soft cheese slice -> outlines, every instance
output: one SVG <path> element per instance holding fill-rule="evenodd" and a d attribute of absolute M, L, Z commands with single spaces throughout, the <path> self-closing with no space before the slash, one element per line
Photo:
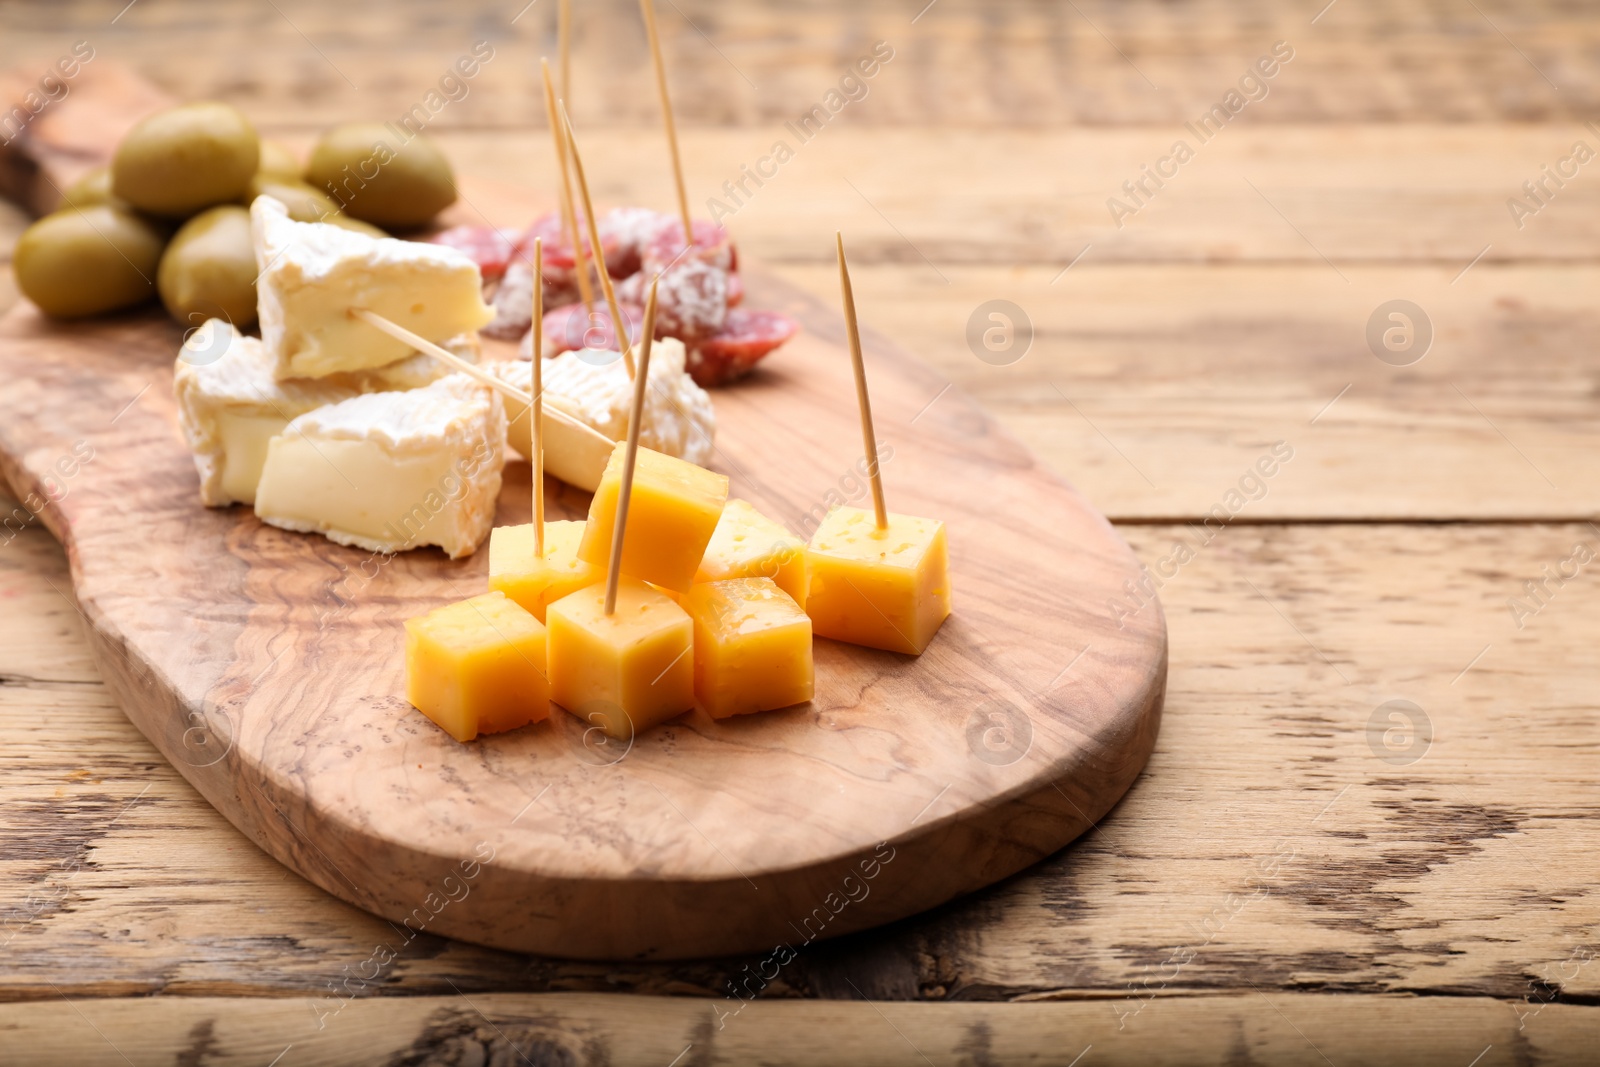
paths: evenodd
<path fill-rule="evenodd" d="M 281 202 L 264 195 L 251 204 L 252 231 L 258 271 L 258 308 L 263 342 L 276 359 L 280 378 L 315 377 L 388 365 L 408 356 L 412 349 L 348 314 L 351 308 L 367 308 L 434 342 L 483 327 L 494 315 L 482 298 L 480 269 L 466 254 L 442 245 L 373 237 L 327 224 L 294 222 Z"/>
<path fill-rule="evenodd" d="M 300 415 L 270 442 L 255 501 L 256 514 L 265 522 L 289 530 L 324 533 L 330 540 L 380 553 L 438 544 L 452 559 L 470 555 L 491 530 L 504 460 L 505 417 L 498 394 L 457 373 L 418 390 L 363 395 Z"/>
<path fill-rule="evenodd" d="M 678 339 L 664 338 L 654 342 L 640 436 L 640 445 L 705 467 L 712 460 L 716 419 L 710 395 L 685 372 L 685 348 Z M 544 362 L 542 376 L 547 406 L 568 413 L 616 442 L 626 437 L 634 387 L 620 352 L 585 349 L 566 353 Z M 519 404 L 508 404 L 509 442 L 526 456 L 529 433 L 526 418 L 519 418 Z M 499 374 L 525 392 L 531 391 L 531 365 L 524 361 L 509 361 L 496 365 Z"/>
<path fill-rule="evenodd" d="M 235 503 L 253 503 L 269 441 L 302 413 L 365 393 L 422 387 L 443 376 L 448 370 L 432 357 L 418 354 L 381 368 L 314 379 L 276 379 L 276 361 L 259 339 L 242 335 L 226 320 L 207 320 L 185 340 L 174 367 L 174 387 L 182 429 L 195 459 L 203 504 L 219 507 Z M 445 347 L 476 363 L 478 350 L 475 338 L 465 335 L 445 342 Z"/>

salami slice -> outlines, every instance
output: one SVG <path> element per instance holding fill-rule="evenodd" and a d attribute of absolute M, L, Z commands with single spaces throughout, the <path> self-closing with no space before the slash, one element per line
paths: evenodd
<path fill-rule="evenodd" d="M 544 273 L 547 283 L 559 286 L 575 286 L 576 279 L 574 246 L 567 240 L 560 214 L 552 211 L 537 219 L 521 237 L 517 247 L 517 256 L 531 262 L 535 237 L 542 238 Z M 586 258 L 592 263 L 592 248 L 587 236 L 586 225 L 580 212 L 577 221 Z M 608 261 L 612 258 L 615 239 L 601 233 L 601 247 Z"/>
<path fill-rule="evenodd" d="M 462 225 L 450 228 L 428 237 L 426 241 L 457 249 L 473 259 L 485 279 L 497 278 L 503 275 L 515 254 L 522 235 L 516 229 L 474 225 Z"/>
<path fill-rule="evenodd" d="M 544 356 L 552 357 L 566 351 L 582 349 L 620 350 L 608 308 L 599 303 L 591 314 L 580 302 L 546 313 L 543 322 Z M 634 304 L 621 304 L 620 309 L 626 322 L 629 341 L 637 345 L 642 330 L 643 309 Z"/>
<path fill-rule="evenodd" d="M 778 312 L 735 309 L 729 310 L 722 326 L 716 333 L 695 343 L 688 351 L 687 368 L 694 380 L 704 388 L 727 384 L 746 375 L 758 361 L 798 333 L 799 323 Z"/>
<path fill-rule="evenodd" d="M 735 271 L 729 273 L 727 281 L 727 295 L 726 304 L 729 309 L 735 308 L 742 302 L 744 295 L 744 288 L 741 276 Z"/>
<path fill-rule="evenodd" d="M 640 271 L 644 250 L 661 231 L 671 224 L 671 216 L 646 208 L 630 207 L 612 209 L 599 219 L 597 225 L 606 254 L 608 270 L 614 278 L 626 278 Z"/>
<path fill-rule="evenodd" d="M 670 221 L 657 232 L 643 249 L 642 268 L 653 274 L 660 272 L 688 255 L 726 271 L 737 269 L 737 255 L 731 237 L 724 228 L 708 220 L 693 220 L 694 246 L 692 253 L 684 253 L 683 226 L 680 221 Z"/>

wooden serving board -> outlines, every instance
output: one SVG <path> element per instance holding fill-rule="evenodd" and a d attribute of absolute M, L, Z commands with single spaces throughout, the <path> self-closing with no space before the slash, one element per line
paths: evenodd
<path fill-rule="evenodd" d="M 816 699 L 798 708 L 717 723 L 696 711 L 618 748 L 563 712 L 536 726 L 460 746 L 403 699 L 403 620 L 486 589 L 487 552 L 453 564 L 434 548 L 385 558 L 259 524 L 249 509 L 205 510 L 177 423 L 170 378 L 181 332 L 156 311 L 74 325 L 48 322 L 24 302 L 0 323 L 0 474 L 64 543 L 97 663 L 131 720 L 214 806 L 272 856 L 331 893 L 393 921 L 402 937 L 420 929 L 504 948 L 586 958 L 673 958 L 791 948 L 903 917 L 997 881 L 1066 845 L 1113 806 L 1143 767 L 1156 737 L 1166 675 L 1166 631 L 1159 603 L 1116 624 L 1109 606 L 1140 573 L 1131 551 L 1106 521 L 979 409 L 915 359 L 869 335 L 866 350 L 890 509 L 944 519 L 950 542 L 955 612 L 920 659 L 818 640 Z M 851 374 L 840 317 L 769 275 L 745 269 L 749 307 L 782 309 L 802 321 L 803 333 L 742 384 L 717 392 L 717 468 L 730 476 L 733 491 L 806 536 L 829 503 L 865 501 Z M 103 158 L 122 130 L 165 98 L 129 72 L 108 63 L 2 155 L 9 189 L 42 210 L 75 172 Z M 453 221 L 523 223 L 535 214 L 522 190 L 469 182 Z M 529 468 L 510 463 L 497 521 L 529 521 Z M 549 517 L 583 518 L 588 495 L 548 482 Z"/>
<path fill-rule="evenodd" d="M 65 547 L 99 667 L 130 718 L 213 805 L 276 859 L 335 895 L 405 926 L 507 948 L 580 958 L 679 957 L 767 950 L 889 922 L 997 881 L 1064 846 L 1116 803 L 1145 763 L 1157 731 L 1166 672 L 1165 623 L 1157 606 L 1115 626 L 1106 607 L 1139 572 L 1131 551 L 1105 520 L 971 403 L 912 358 L 872 338 L 867 353 L 890 507 L 948 523 L 955 612 L 920 659 L 818 640 L 816 700 L 794 709 L 716 723 L 698 711 L 640 736 L 628 751 L 601 745 L 571 716 L 461 746 L 428 722 L 403 699 L 403 619 L 486 588 L 486 551 L 454 564 L 433 548 L 384 558 L 260 524 L 248 509 L 205 510 L 177 425 L 170 378 L 180 330 L 154 312 L 72 326 L 49 322 L 24 303 L 0 323 L 0 466 L 20 498 L 31 500 Z M 717 392 L 719 467 L 739 494 L 795 528 L 833 493 L 860 501 L 859 440 L 840 318 L 768 276 L 750 274 L 750 304 L 794 313 L 805 331 L 743 384 Z M 510 463 L 498 521 L 528 521 L 528 467 Z M 551 517 L 582 517 L 587 497 L 551 481 Z"/>

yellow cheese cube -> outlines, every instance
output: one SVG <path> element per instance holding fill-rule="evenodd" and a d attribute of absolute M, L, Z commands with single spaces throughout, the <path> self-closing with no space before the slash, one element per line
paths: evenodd
<path fill-rule="evenodd" d="M 684 607 L 694 621 L 694 693 L 701 706 L 715 719 L 780 708 L 811 700 L 814 684 L 811 620 L 793 599 L 769 577 L 698 583 L 681 599 Z"/>
<path fill-rule="evenodd" d="M 621 574 L 680 591 L 688 591 L 728 497 L 728 478 L 674 457 L 642 447 L 638 448 L 620 569 Z M 578 558 L 605 569 L 608 565 L 626 445 L 617 445 L 591 502 Z"/>
<path fill-rule="evenodd" d="M 546 673 L 546 629 L 542 622 L 499 592 L 492 592 L 440 608 L 406 622 L 407 698 L 415 707 L 458 741 L 469 741 L 481 733 L 498 733 L 547 718 L 550 696 Z"/>
<path fill-rule="evenodd" d="M 552 521 L 545 524 L 544 557 L 538 560 L 534 557 L 535 540 L 533 524 L 497 527 L 491 533 L 489 552 L 489 588 L 503 593 L 543 622 L 548 604 L 605 578 L 603 570 L 577 558 L 576 553 L 584 532 L 584 523 L 576 521 Z"/>
<path fill-rule="evenodd" d="M 743 499 L 729 499 L 724 509 L 701 561 L 695 579 L 695 583 L 724 581 L 737 578 L 765 577 L 773 579 L 780 588 L 803 607 L 806 594 L 806 545 L 779 524 L 764 515 Z"/>
<path fill-rule="evenodd" d="M 806 605 L 816 635 L 903 653 L 921 654 L 950 612 L 947 540 L 941 521 L 890 513 L 888 529 L 878 531 L 873 512 L 841 506 L 830 512 L 813 536 L 808 549 L 809 584 Z"/>
<path fill-rule="evenodd" d="M 551 694 L 554 701 L 614 738 L 625 739 L 693 707 L 693 625 L 688 615 L 671 598 L 640 581 L 621 579 L 614 614 L 604 614 L 605 584 L 596 584 L 553 602 L 547 608 Z"/>

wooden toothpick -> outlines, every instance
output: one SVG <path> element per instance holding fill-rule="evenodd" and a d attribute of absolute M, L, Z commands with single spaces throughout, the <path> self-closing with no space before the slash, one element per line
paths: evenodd
<path fill-rule="evenodd" d="M 415 349 L 439 360 L 455 370 L 468 375 L 482 384 L 523 405 L 532 411 L 534 397 L 477 365 L 367 309 L 351 308 L 348 313 Z M 550 411 L 551 420 L 562 427 L 568 439 L 588 438 L 588 444 L 610 449 L 615 443 L 584 422 L 557 408 Z"/>
<path fill-rule="evenodd" d="M 533 397 L 478 366 L 386 318 L 367 309 L 351 308 L 349 314 L 366 322 L 392 337 L 447 364 L 454 369 L 470 376 L 487 386 L 531 408 Z"/>
<path fill-rule="evenodd" d="M 547 115 L 552 135 L 559 174 L 560 207 L 565 238 L 573 248 L 576 279 L 581 298 L 587 311 L 592 314 L 594 305 L 594 295 L 581 239 L 577 228 L 570 174 L 567 143 L 557 111 L 555 95 L 547 59 L 541 58 L 541 68 Z"/>
<path fill-rule="evenodd" d="M 625 365 L 630 378 L 637 378 L 632 347 L 628 336 L 627 323 L 621 313 L 603 257 L 596 219 L 574 130 L 564 101 L 559 101 L 564 130 L 583 204 L 591 245 L 596 257 L 597 271 L 612 319 L 612 323 L 625 361 Z"/>
<path fill-rule="evenodd" d="M 544 555 L 543 405 L 542 400 L 542 325 L 543 309 L 542 286 L 542 237 L 536 237 L 534 252 L 534 281 L 532 299 L 532 348 L 530 417 L 531 421 L 531 451 L 533 520 L 535 535 L 535 558 L 542 560 Z"/>
<path fill-rule="evenodd" d="M 885 503 L 866 378 L 853 292 L 845 255 L 841 232 L 836 231 L 837 253 L 843 304 L 850 350 L 852 358 L 865 453 L 869 469 L 877 529 L 888 529 L 888 515 Z"/>
<path fill-rule="evenodd" d="M 614 613 L 619 580 L 625 528 L 629 506 L 646 390 L 648 386 L 648 372 L 657 302 L 659 275 L 652 281 L 644 317 L 645 332 L 642 338 L 638 370 L 635 380 L 622 473 L 619 487 L 610 552 L 604 612 L 608 616 Z"/>
<path fill-rule="evenodd" d="M 674 119 L 668 88 L 654 11 L 653 0 L 639 0 L 646 28 L 653 61 L 665 130 L 671 157 L 679 207 L 684 229 L 686 245 L 692 248 L 694 244 L 691 218 Z"/>

